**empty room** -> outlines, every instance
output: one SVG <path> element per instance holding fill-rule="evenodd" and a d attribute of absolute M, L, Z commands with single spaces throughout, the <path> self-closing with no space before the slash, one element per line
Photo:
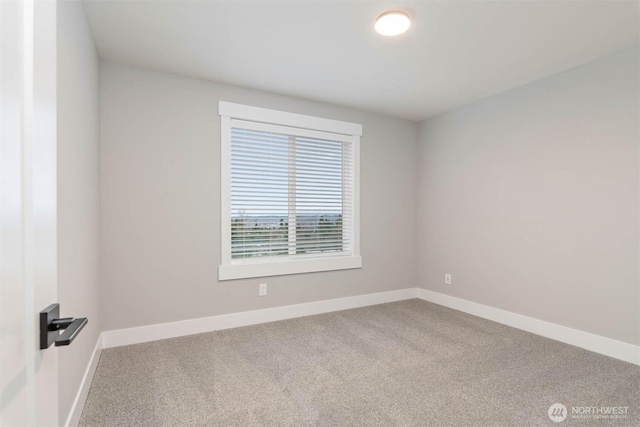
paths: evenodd
<path fill-rule="evenodd" d="M 521 1 L 517 0 L 433 1 L 0 0 L 0 423 L 1 427 L 322 426 L 640 426 L 640 1 Z"/>

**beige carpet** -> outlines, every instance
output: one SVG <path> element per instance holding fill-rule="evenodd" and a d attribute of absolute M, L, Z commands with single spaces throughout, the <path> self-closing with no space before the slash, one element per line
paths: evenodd
<path fill-rule="evenodd" d="M 155 342 L 103 350 L 81 420 L 81 426 L 520 426 L 584 425 L 640 426 L 640 367 L 419 300 L 393 303 Z M 570 416 L 556 425 L 546 414 L 553 403 L 563 403 L 571 414 L 571 406 L 628 406 L 627 419 L 577 419 Z"/>

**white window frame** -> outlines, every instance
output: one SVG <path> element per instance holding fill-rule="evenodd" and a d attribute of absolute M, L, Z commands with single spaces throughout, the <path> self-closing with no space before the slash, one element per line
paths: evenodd
<path fill-rule="evenodd" d="M 221 101 L 219 101 L 219 114 L 221 118 L 221 262 L 219 268 L 219 280 L 227 280 L 337 270 L 361 268 L 360 241 L 360 140 L 362 133 L 362 125 L 358 124 L 262 108 Z M 338 134 L 340 139 L 353 143 L 353 207 L 352 252 L 351 256 L 323 254 L 306 258 L 291 259 L 274 257 L 265 257 L 254 259 L 231 260 L 231 123 L 232 119 L 296 128 L 299 131 L 308 130 Z"/>

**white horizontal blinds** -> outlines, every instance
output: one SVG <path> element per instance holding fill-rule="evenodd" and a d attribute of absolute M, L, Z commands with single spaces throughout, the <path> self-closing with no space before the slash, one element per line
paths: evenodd
<path fill-rule="evenodd" d="M 231 258 L 235 259 L 260 256 L 275 256 L 288 254 L 288 152 L 289 136 L 236 128 L 232 124 L 231 133 Z"/>
<path fill-rule="evenodd" d="M 298 254 L 308 254 L 328 252 L 350 252 L 350 236 L 342 233 L 351 226 L 351 191 L 345 182 L 345 176 L 352 175 L 351 162 L 343 162 L 347 143 L 300 136 L 295 138 L 296 198 L 296 246 Z"/>
<path fill-rule="evenodd" d="M 322 255 L 351 255 L 352 247 L 351 237 L 352 217 L 353 148 L 344 136 L 336 135 L 336 140 L 327 139 L 330 134 L 256 123 L 231 120 L 231 257 L 235 262 L 263 257 L 297 258 Z"/>

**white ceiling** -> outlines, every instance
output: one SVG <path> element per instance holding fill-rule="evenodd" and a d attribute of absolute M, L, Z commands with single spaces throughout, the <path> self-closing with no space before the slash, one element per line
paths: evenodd
<path fill-rule="evenodd" d="M 420 120 L 504 91 L 633 45 L 639 41 L 639 4 L 635 1 L 435 1 L 410 2 L 318 1 L 136 1 L 85 0 L 85 7 L 100 56 L 105 60 L 298 97 L 354 107 L 412 120 Z M 389 9 L 403 9 L 414 18 L 410 32 L 398 37 L 388 38 L 377 35 L 372 28 L 377 15 Z"/>

